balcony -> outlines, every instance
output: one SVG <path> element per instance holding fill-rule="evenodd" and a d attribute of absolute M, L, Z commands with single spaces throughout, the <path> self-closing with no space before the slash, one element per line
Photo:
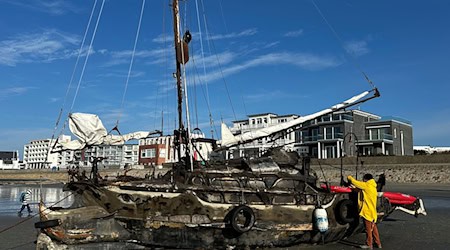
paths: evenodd
<path fill-rule="evenodd" d="M 326 140 L 332 140 L 343 139 L 343 133 L 339 133 L 329 133 L 325 134 L 325 136 L 322 134 L 320 134 L 312 136 L 303 136 L 302 139 L 301 143 L 314 142 Z"/>
<path fill-rule="evenodd" d="M 371 137 L 368 135 L 367 134 L 364 138 L 364 140 L 370 141 L 385 140 L 387 140 L 392 141 L 393 139 L 393 135 L 384 133 L 385 134 L 372 135 L 372 137 Z"/>

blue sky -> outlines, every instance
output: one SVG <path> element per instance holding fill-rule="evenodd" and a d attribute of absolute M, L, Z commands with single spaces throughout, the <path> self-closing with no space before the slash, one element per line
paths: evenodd
<path fill-rule="evenodd" d="M 186 68 L 192 127 L 198 127 L 210 137 L 209 112 L 213 118 L 215 129 L 219 129 L 220 121 L 244 120 L 248 114 L 266 113 L 306 115 L 328 107 L 370 88 L 360 70 L 365 72 L 381 92 L 381 97 L 360 106 L 362 110 L 384 116 L 395 116 L 409 120 L 414 126 L 414 145 L 450 146 L 450 102 L 449 98 L 450 42 L 450 2 L 443 0 L 423 1 L 297 0 L 275 1 L 250 1 L 198 0 L 199 18 L 197 18 L 195 0 L 190 0 L 181 4 L 183 24 L 194 35 L 190 45 L 191 58 Z M 168 0 L 146 1 L 130 77 L 127 78 L 142 5 L 140 0 L 109 0 L 105 2 L 88 60 L 86 56 L 102 1 L 98 0 L 83 49 L 79 53 L 94 1 L 32 0 L 0 0 L 0 101 L 1 111 L 0 134 L 0 151 L 22 150 L 24 144 L 32 140 L 52 137 L 59 110 L 65 108 L 57 133 L 69 112 L 97 113 L 110 130 L 119 119 L 119 129 L 123 133 L 139 130 L 161 129 L 163 113 L 165 133 L 174 129 L 176 117 L 176 101 L 172 36 L 172 18 Z M 314 2 L 336 33 L 331 30 L 315 7 Z M 70 86 L 72 72 L 76 72 Z M 86 60 L 85 71 L 81 73 Z"/>

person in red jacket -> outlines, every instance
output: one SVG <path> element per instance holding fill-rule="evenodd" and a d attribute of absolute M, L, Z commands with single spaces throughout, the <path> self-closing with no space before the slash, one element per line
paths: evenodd
<path fill-rule="evenodd" d="M 358 194 L 358 200 L 359 214 L 363 219 L 366 231 L 366 245 L 362 245 L 361 248 L 373 249 L 373 241 L 374 240 L 378 248 L 381 248 L 381 241 L 379 236 L 378 229 L 376 224 L 377 218 L 377 213 L 376 206 L 378 194 L 377 189 L 377 184 L 370 173 L 363 176 L 363 181 L 359 181 L 355 179 L 351 176 L 348 176 L 348 182 L 355 187 L 361 191 Z"/>

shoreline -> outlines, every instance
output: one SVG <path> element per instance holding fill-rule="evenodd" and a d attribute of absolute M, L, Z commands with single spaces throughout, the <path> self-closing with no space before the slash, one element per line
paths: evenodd
<path fill-rule="evenodd" d="M 441 163 L 430 163 L 426 164 L 407 164 L 367 165 L 361 166 L 343 165 L 342 171 L 344 179 L 349 175 L 361 177 L 366 173 L 371 173 L 376 180 L 381 173 L 385 174 L 387 183 L 422 184 L 450 184 L 450 163 L 445 164 Z M 0 170 L 0 187 L 4 185 L 63 185 L 69 181 L 69 177 L 67 171 L 63 169 L 58 171 L 52 171 L 49 169 L 44 169 L 40 170 Z M 318 183 L 324 182 L 335 183 L 339 183 L 341 171 L 339 164 L 311 164 L 311 170 L 316 173 Z M 125 171 L 121 169 L 103 169 L 98 172 L 104 177 L 121 175 Z M 143 177 L 147 174 L 151 173 L 152 169 L 133 169 L 127 172 L 128 176 Z M 90 169 L 82 169 L 88 172 Z M 358 170 L 356 175 L 356 169 Z"/>

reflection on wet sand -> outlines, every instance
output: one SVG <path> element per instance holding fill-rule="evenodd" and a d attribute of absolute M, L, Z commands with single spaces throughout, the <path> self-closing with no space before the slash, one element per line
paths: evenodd
<path fill-rule="evenodd" d="M 50 186 L 43 186 L 42 188 L 38 186 L 28 186 L 24 185 L 18 186 L 9 186 L 5 185 L 0 187 L 0 215 L 12 215 L 17 214 L 21 207 L 21 203 L 19 200 L 20 194 L 28 189 L 32 191 L 29 203 L 32 210 L 36 212 L 37 210 L 37 205 L 42 197 L 45 202 L 46 206 L 51 206 L 60 201 L 62 201 L 56 205 L 59 206 L 66 207 L 73 203 L 73 198 L 74 197 L 70 196 L 65 199 L 63 199 L 71 193 L 61 191 L 63 187 L 58 185 Z"/>

